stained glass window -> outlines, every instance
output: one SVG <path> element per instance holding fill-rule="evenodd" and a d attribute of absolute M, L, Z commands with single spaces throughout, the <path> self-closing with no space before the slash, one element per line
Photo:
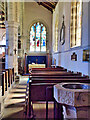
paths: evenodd
<path fill-rule="evenodd" d="M 41 35 L 41 51 L 46 51 L 46 29 L 43 25 Z"/>
<path fill-rule="evenodd" d="M 35 43 L 35 30 L 34 26 L 31 27 L 30 36 L 30 50 L 33 51 L 34 51 Z"/>
<path fill-rule="evenodd" d="M 46 28 L 42 23 L 38 22 L 36 23 L 35 23 L 31 26 L 30 33 L 30 51 L 31 51 L 35 52 L 33 51 L 38 51 L 41 52 L 39 51 L 45 52 L 46 50 Z"/>

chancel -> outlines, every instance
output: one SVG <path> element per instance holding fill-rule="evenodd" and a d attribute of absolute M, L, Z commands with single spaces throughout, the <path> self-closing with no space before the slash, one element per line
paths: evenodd
<path fill-rule="evenodd" d="M 89 41 L 90 35 L 89 36 L 90 29 L 90 24 L 89 26 L 90 18 L 89 12 L 90 6 L 90 2 L 86 2 L 81 0 L 66 1 L 42 0 L 27 1 L 15 0 L 1 0 L 0 3 L 0 120 L 3 119 L 30 119 L 34 120 L 39 119 L 56 119 L 60 120 L 67 119 L 90 119 L 90 101 L 89 103 L 90 95 L 90 39 Z"/>

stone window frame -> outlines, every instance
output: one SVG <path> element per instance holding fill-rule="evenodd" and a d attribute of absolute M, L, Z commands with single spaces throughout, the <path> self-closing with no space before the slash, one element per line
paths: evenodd
<path fill-rule="evenodd" d="M 56 52 L 58 52 L 58 41 L 59 29 L 58 27 L 59 23 L 59 15 L 57 13 L 55 23 L 55 39 L 53 47 L 53 51 Z"/>
<path fill-rule="evenodd" d="M 47 53 L 49 49 L 49 27 L 44 20 L 40 19 L 36 19 L 38 20 L 33 20 L 29 25 L 27 32 L 28 33 L 27 44 L 27 48 L 28 54 L 33 53 Z M 30 42 L 30 29 L 34 23 L 35 23 L 39 22 L 43 24 L 46 28 L 46 51 L 45 52 L 41 51 L 36 52 L 38 51 L 32 51 L 34 52 L 30 51 L 30 44 L 29 46 Z"/>
<path fill-rule="evenodd" d="M 73 2 L 71 2 L 71 21 L 70 21 L 70 48 L 78 47 L 81 46 L 81 36 L 82 36 L 82 7 L 83 7 L 82 0 L 79 0 L 78 2 L 75 0 Z M 81 22 L 81 24 L 80 27 L 78 28 L 77 23 L 78 21 L 77 21 L 77 18 L 79 17 L 79 14 L 77 15 L 77 7 L 79 3 L 81 3 L 80 5 L 81 5 L 81 21 L 80 21 L 80 19 L 79 19 L 79 22 Z M 80 30 L 79 35 L 77 35 L 78 30 Z M 78 37 L 78 36 L 80 36 Z M 74 25 L 73 25 L 74 24 Z M 80 38 L 79 38 L 80 37 Z"/>

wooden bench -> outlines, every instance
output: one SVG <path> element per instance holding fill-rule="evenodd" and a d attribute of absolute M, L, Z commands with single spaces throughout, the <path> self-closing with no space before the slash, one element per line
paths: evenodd
<path fill-rule="evenodd" d="M 57 83 L 66 82 L 70 82 L 74 81 L 75 82 L 79 82 L 83 83 L 84 82 L 85 83 L 89 83 L 90 81 L 90 79 L 86 78 L 70 78 L 62 79 L 64 78 L 60 79 L 49 79 L 51 78 L 47 79 L 40 79 L 42 80 L 38 79 L 34 80 L 32 77 L 32 83 L 54 83 L 52 82 Z"/>
<path fill-rule="evenodd" d="M 74 78 L 81 78 L 82 79 L 86 78 L 89 79 L 85 76 L 81 76 L 69 75 L 63 75 L 65 76 L 61 75 L 59 76 L 30 76 L 33 80 L 40 79 L 40 80 L 44 79 L 42 80 L 46 79 L 44 80 L 49 79 L 57 79 L 55 80 L 60 79 L 64 79 L 69 78 L 67 79 L 71 78 L 73 79 Z"/>
<path fill-rule="evenodd" d="M 54 77 L 59 76 L 80 76 L 80 75 L 67 72 L 52 72 L 54 73 L 48 72 L 46 73 L 45 71 L 44 73 L 43 72 L 39 73 L 31 73 L 32 78 L 34 76 L 35 77 L 36 75 L 36 77 L 41 76 L 45 77 L 43 76 L 51 76 L 49 77 L 54 76 L 56 76 Z"/>
<path fill-rule="evenodd" d="M 1 82 L 2 80 L 1 84 L 2 88 L 2 96 L 6 95 L 5 94 L 5 91 L 7 91 L 9 86 L 10 88 L 11 86 L 11 85 L 14 81 L 14 69 L 1 69 L 0 73 L 1 77 Z"/>
<path fill-rule="evenodd" d="M 51 83 L 51 81 L 47 81 L 47 82 L 42 80 L 40 84 L 40 81 L 36 80 L 37 81 L 33 81 L 29 83 L 29 117 L 31 114 L 31 101 L 46 101 L 46 97 L 47 99 L 46 94 L 46 90 L 48 86 L 52 86 L 58 83 L 64 82 L 70 82 L 74 81 L 72 82 L 83 82 L 90 83 L 90 80 L 89 79 L 85 79 L 82 81 L 80 80 L 82 79 L 78 80 L 80 79 L 73 80 L 73 79 L 70 81 L 71 80 L 65 79 L 67 80 L 62 81 L 64 80 L 59 80 L 57 83 L 57 79 L 56 81 L 52 81 Z M 48 102 L 46 105 L 47 107 Z"/>
<path fill-rule="evenodd" d="M 8 70 L 3 70 L 3 72 L 5 75 L 5 91 L 9 90 L 8 89 Z"/>
<path fill-rule="evenodd" d="M 11 85 L 14 81 L 14 68 L 10 69 L 12 68 L 8 69 L 9 73 L 9 87 L 11 87 Z"/>
<path fill-rule="evenodd" d="M 8 87 L 11 87 L 11 85 L 14 81 L 14 76 L 13 69 L 6 69 L 3 71 L 8 71 Z"/>
<path fill-rule="evenodd" d="M 79 73 L 74 73 L 70 71 L 68 72 L 64 70 L 59 70 L 61 69 L 57 70 L 57 68 L 54 72 L 54 69 L 51 69 L 51 71 L 48 69 L 43 70 L 45 69 L 42 70 L 36 70 L 38 69 L 34 70 L 32 68 L 32 72 L 29 74 L 32 76 L 46 76 L 44 75 L 48 76 L 57 75 L 58 76 L 62 74 L 63 75 L 69 75 L 67 74 L 71 75 L 75 75 L 76 77 L 76 75 L 81 76 L 81 73 L 77 72 Z"/>
<path fill-rule="evenodd" d="M 5 92 L 5 72 L 1 73 L 0 71 L 1 84 L 2 88 L 2 96 L 4 96 Z"/>
<path fill-rule="evenodd" d="M 44 68 L 46 69 L 42 68 L 39 68 L 35 69 L 37 68 L 33 68 L 32 67 L 31 72 L 35 73 L 44 72 L 58 72 L 63 71 L 67 71 L 67 69 L 63 69 L 55 68 Z M 54 71 L 54 69 L 55 69 L 55 70 Z"/>
<path fill-rule="evenodd" d="M 68 69 L 65 69 L 61 67 L 62 68 L 34 68 L 30 69 L 34 72 L 37 71 L 56 71 L 65 70 L 66 71 Z"/>
<path fill-rule="evenodd" d="M 32 106 L 31 108 L 31 102 L 36 101 L 46 101 L 46 89 L 48 86 L 52 86 L 56 84 L 54 83 L 38 83 L 32 84 L 30 81 L 29 84 L 29 116 L 31 116 L 31 110 Z"/>
<path fill-rule="evenodd" d="M 46 101 L 46 91 L 47 87 L 52 86 L 58 83 L 65 82 L 79 82 L 90 83 L 90 79 L 86 78 L 86 76 L 82 77 L 80 74 L 76 74 L 71 72 L 61 71 L 60 72 L 54 71 L 48 72 L 48 70 L 41 72 L 35 72 L 35 73 L 32 71 L 30 78 L 32 82 L 29 82 L 29 116 L 31 116 L 31 102 L 34 101 Z"/>

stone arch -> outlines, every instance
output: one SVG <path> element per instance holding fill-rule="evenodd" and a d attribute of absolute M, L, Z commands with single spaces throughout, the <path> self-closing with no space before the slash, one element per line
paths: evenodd
<path fill-rule="evenodd" d="M 2 37 L 1 35 L 0 46 L 1 44 L 0 51 L 0 55 L 1 53 L 4 57 L 5 54 L 5 50 L 6 42 L 6 32 L 3 32 Z M 5 40 L 4 38 L 5 36 Z"/>
<path fill-rule="evenodd" d="M 4 32 L 1 37 L 1 41 L 3 41 L 4 36 L 6 39 L 6 32 Z"/>

